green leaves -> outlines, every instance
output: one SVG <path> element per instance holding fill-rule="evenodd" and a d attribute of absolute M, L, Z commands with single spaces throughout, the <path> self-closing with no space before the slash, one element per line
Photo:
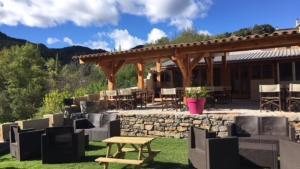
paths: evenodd
<path fill-rule="evenodd" d="M 209 93 L 207 89 L 205 87 L 201 87 L 201 89 L 196 88 L 198 89 L 192 88 L 192 89 L 185 92 L 185 96 L 188 98 L 198 99 L 201 98 L 205 98 L 209 97 Z"/>
<path fill-rule="evenodd" d="M 28 44 L 20 47 L 18 46 L 11 47 L 10 49 L 4 49 L 0 54 L 0 79 L 1 96 L 4 103 L 0 105 L 0 117 L 3 117 L 5 119 L 24 119 L 33 117 L 38 110 L 42 103 L 42 99 L 46 91 L 46 78 L 44 68 L 44 61 L 40 54 L 38 47 Z"/>

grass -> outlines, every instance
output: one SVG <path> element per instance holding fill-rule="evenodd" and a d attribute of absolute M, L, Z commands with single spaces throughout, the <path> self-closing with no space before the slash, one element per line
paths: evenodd
<path fill-rule="evenodd" d="M 106 150 L 106 145 L 100 142 L 91 142 L 89 148 L 86 152 L 86 156 L 82 161 L 77 163 L 59 164 L 42 164 L 40 160 L 36 160 L 26 161 L 20 162 L 14 159 L 8 154 L 0 156 L 0 169 L 4 168 L 9 169 L 54 169 L 58 168 L 65 169 L 99 169 L 103 167 L 93 161 L 100 156 L 105 156 Z M 187 162 L 188 164 L 187 157 L 188 157 L 187 153 L 187 144 L 186 140 L 179 139 L 163 138 L 157 138 L 151 145 L 152 149 L 162 150 L 155 158 L 153 163 L 146 164 L 141 168 L 146 169 L 188 169 Z M 122 169 L 133 168 L 130 166 L 112 164 L 108 167 L 111 169 Z M 133 159 L 137 159 L 137 153 L 128 153 L 125 158 Z"/>

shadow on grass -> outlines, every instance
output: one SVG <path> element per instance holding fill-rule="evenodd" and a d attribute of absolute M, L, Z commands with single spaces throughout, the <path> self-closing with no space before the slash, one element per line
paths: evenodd
<path fill-rule="evenodd" d="M 144 165 L 140 168 L 145 169 L 190 169 L 188 165 L 178 163 L 164 162 L 155 162 L 157 161 L 153 162 L 149 164 Z M 130 169 L 133 167 L 131 166 L 126 166 L 121 169 Z"/>
<path fill-rule="evenodd" d="M 88 151 L 96 151 L 106 148 L 106 146 L 96 145 L 89 145 L 87 149 L 85 150 Z"/>
<path fill-rule="evenodd" d="M 105 155 L 87 155 L 89 156 L 86 155 L 82 160 L 77 163 L 88 162 L 95 162 L 95 158 L 96 159 L 100 157 L 105 157 Z"/>

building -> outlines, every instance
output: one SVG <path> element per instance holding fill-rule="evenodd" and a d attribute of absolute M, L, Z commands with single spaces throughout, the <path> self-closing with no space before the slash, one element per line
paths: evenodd
<path fill-rule="evenodd" d="M 293 46 L 291 47 L 286 47 L 246 51 L 230 52 L 226 54 L 227 66 L 227 78 L 228 78 L 226 86 L 231 86 L 233 98 L 258 100 L 259 96 L 258 88 L 259 84 L 270 84 L 279 83 L 281 84 L 296 83 L 300 82 L 300 46 Z M 167 60 L 162 63 L 161 83 L 161 87 L 182 87 L 182 77 L 179 69 L 175 63 L 171 60 Z M 192 86 L 207 86 L 207 66 L 203 58 L 195 68 L 192 73 Z M 224 86 L 222 78 L 222 71 L 225 71 L 222 62 L 222 54 L 214 54 L 213 82 L 213 86 Z"/>

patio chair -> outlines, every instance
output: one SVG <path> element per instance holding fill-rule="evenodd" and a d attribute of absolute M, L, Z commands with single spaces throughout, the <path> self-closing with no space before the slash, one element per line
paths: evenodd
<path fill-rule="evenodd" d="M 281 97 L 280 84 L 275 84 L 273 85 L 259 85 L 260 101 L 260 110 L 261 110 L 267 106 L 271 106 L 270 107 L 271 110 L 274 106 L 274 108 L 279 110 L 280 112 L 282 108 L 281 101 Z"/>
<path fill-rule="evenodd" d="M 139 90 L 141 91 L 136 91 L 135 94 L 135 103 L 136 107 L 140 106 L 140 108 L 146 108 L 147 106 L 147 91 L 145 90 Z"/>
<path fill-rule="evenodd" d="M 177 110 L 179 107 L 180 97 L 179 99 L 177 93 L 176 88 L 161 88 L 161 94 L 160 98 L 161 96 L 162 106 L 162 111 L 166 108 L 174 108 L 177 112 Z"/>
<path fill-rule="evenodd" d="M 76 132 L 75 133 L 73 127 L 55 127 L 51 128 L 46 128 L 46 133 L 42 135 L 42 162 L 43 164 L 48 163 L 58 163 L 75 162 L 81 160 L 85 155 L 84 130 L 83 132 L 83 130 Z"/>
<path fill-rule="evenodd" d="M 120 124 L 120 120 L 117 119 L 117 114 L 115 113 L 90 113 L 86 119 L 78 119 L 74 121 L 74 129 L 76 130 L 80 130 L 84 129 L 86 135 L 88 135 L 90 141 L 101 141 L 107 138 L 115 136 L 120 136 L 121 130 Z"/>
<path fill-rule="evenodd" d="M 118 92 L 118 96 L 119 108 L 126 109 L 130 109 L 130 110 L 135 108 L 135 99 L 132 91 L 130 90 L 132 89 L 119 89 Z"/>
<path fill-rule="evenodd" d="M 300 169 L 300 162 L 299 158 L 300 150 L 300 144 L 293 141 L 284 140 L 280 140 L 280 168 L 283 169 Z"/>
<path fill-rule="evenodd" d="M 300 104 L 300 84 L 289 84 L 289 95 L 287 99 L 288 105 L 288 110 L 291 111 L 293 107 L 295 110 Z"/>
<path fill-rule="evenodd" d="M 25 160 L 39 158 L 41 157 L 41 137 L 44 132 L 44 130 L 27 129 L 21 130 L 19 126 L 11 126 L 11 129 L 9 134 L 10 138 L 10 154 L 18 160 L 22 161 Z"/>
<path fill-rule="evenodd" d="M 194 167 L 198 169 L 240 169 L 239 163 L 238 144 L 238 140 L 236 137 L 220 138 L 216 138 L 216 133 L 210 133 L 206 130 L 201 129 L 199 128 L 191 127 L 189 132 L 188 141 L 189 149 L 188 147 L 189 153 L 189 163 L 190 167 Z"/>
<path fill-rule="evenodd" d="M 107 104 L 108 108 L 113 109 L 118 109 L 119 107 L 118 94 L 117 90 L 107 90 L 105 91 Z"/>
<path fill-rule="evenodd" d="M 149 102 L 154 103 L 155 94 L 154 90 L 147 89 L 146 92 L 146 103 Z"/>

